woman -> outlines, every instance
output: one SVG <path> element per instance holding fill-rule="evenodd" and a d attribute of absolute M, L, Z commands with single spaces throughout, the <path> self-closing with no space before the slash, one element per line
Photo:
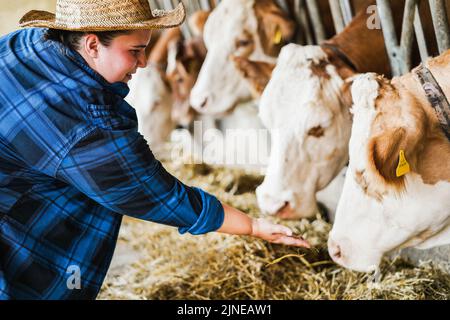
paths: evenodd
<path fill-rule="evenodd" d="M 213 196 L 199 189 L 186 186 L 168 173 L 154 157 L 143 138 L 138 132 L 135 111 L 123 100 L 128 92 L 127 83 L 138 69 L 146 66 L 145 49 L 149 43 L 152 29 L 176 27 L 184 21 L 185 11 L 181 4 L 171 12 L 151 11 L 147 0 L 98 0 L 86 1 L 58 0 L 56 14 L 32 10 L 21 19 L 20 27 L 34 27 L 17 31 L 0 39 L 0 196 L 0 298 L 39 299 L 92 299 L 96 297 L 109 267 L 123 215 L 178 227 L 180 233 L 202 234 L 213 231 L 239 235 L 251 235 L 271 242 L 297 246 L 309 246 L 307 242 L 294 236 L 289 228 L 260 219 L 254 220 L 243 213 L 220 202 Z M 70 286 L 71 270 L 77 270 L 80 281 L 78 286 Z"/>

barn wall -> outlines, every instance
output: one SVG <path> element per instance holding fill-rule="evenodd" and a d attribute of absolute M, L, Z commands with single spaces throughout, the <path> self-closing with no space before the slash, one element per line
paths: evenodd
<path fill-rule="evenodd" d="M 45 10 L 55 12 L 56 0 L 16 0 L 12 1 L 2 1 L 0 13 L 0 36 L 2 36 L 17 29 L 18 29 L 18 22 L 22 16 L 26 13 L 31 10 Z"/>

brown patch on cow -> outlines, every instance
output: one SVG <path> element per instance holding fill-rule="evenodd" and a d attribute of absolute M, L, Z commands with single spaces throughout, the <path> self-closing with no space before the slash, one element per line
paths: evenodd
<path fill-rule="evenodd" d="M 258 34 L 265 54 L 275 57 L 278 55 L 282 47 L 293 39 L 296 29 L 296 22 L 288 16 L 288 14 L 283 11 L 274 0 L 257 0 L 254 5 L 254 10 L 258 24 Z M 277 31 L 281 31 L 281 41 L 278 45 L 274 41 Z"/>
<path fill-rule="evenodd" d="M 345 59 L 353 65 L 357 72 L 376 72 L 390 77 L 391 71 L 389 59 L 386 48 L 382 30 L 376 28 L 372 29 L 367 27 L 367 22 L 371 17 L 372 13 L 366 9 L 369 5 L 377 4 L 375 0 L 363 1 L 365 3 L 359 8 L 361 9 L 343 31 L 337 34 L 332 38 L 324 43 L 335 48 L 341 52 Z M 390 1 L 392 7 L 395 25 L 400 29 L 403 20 L 404 2 L 403 0 Z"/>
<path fill-rule="evenodd" d="M 200 10 L 195 12 L 189 17 L 188 22 L 190 28 L 195 36 L 202 36 L 205 24 L 211 12 L 211 11 L 204 10 Z"/>
<path fill-rule="evenodd" d="M 310 129 L 307 134 L 314 137 L 319 138 L 325 135 L 325 131 L 321 126 L 317 126 Z"/>
<path fill-rule="evenodd" d="M 193 120 L 196 114 L 193 108 L 190 107 L 189 100 L 190 92 L 196 81 L 207 52 L 202 37 L 195 37 L 186 41 L 180 41 L 175 45 L 176 53 L 176 61 L 174 70 L 167 74 L 167 76 L 173 96 L 174 100 L 172 111 L 172 120 L 177 123 L 186 126 Z"/>
<path fill-rule="evenodd" d="M 369 143 L 369 150 L 368 155 L 370 171 L 380 178 L 382 184 L 392 187 L 401 192 L 405 187 L 404 177 L 396 177 L 396 169 L 398 165 L 400 150 L 404 150 L 406 158 L 413 173 L 420 175 L 424 183 L 433 185 L 441 181 L 450 181 L 450 145 L 437 120 L 433 109 L 425 96 L 420 84 L 411 73 L 399 78 L 395 78 L 391 81 L 383 79 L 380 85 L 380 94 L 376 101 L 377 115 L 371 126 L 372 137 Z M 439 66 L 441 72 L 447 65 L 447 71 L 449 67 L 447 63 Z M 450 51 L 446 54 L 450 56 Z"/>
<path fill-rule="evenodd" d="M 232 57 L 236 67 L 243 77 L 248 81 L 251 86 L 253 92 L 256 97 L 260 97 L 264 90 L 270 80 L 272 72 L 275 66 L 275 65 L 270 63 L 259 61 L 252 61 L 246 58 L 240 57 Z"/>
<path fill-rule="evenodd" d="M 405 150 L 405 145 L 406 132 L 404 128 L 396 128 L 373 138 L 369 141 L 369 168 L 372 168 L 373 172 L 377 173 L 386 184 L 393 187 L 399 191 L 404 189 L 405 184 L 404 181 L 404 177 L 397 177 L 396 170 L 399 160 L 400 149 Z M 406 149 L 405 152 L 407 160 L 410 155 Z"/>
<path fill-rule="evenodd" d="M 316 77 L 322 78 L 327 80 L 331 79 L 331 76 L 326 69 L 329 64 L 331 64 L 326 60 L 323 59 L 317 62 L 315 61 L 310 61 L 309 67 L 313 75 L 318 76 Z"/>
<path fill-rule="evenodd" d="M 150 52 L 148 62 L 158 65 L 164 65 L 167 63 L 168 53 L 168 44 L 172 41 L 179 41 L 182 37 L 180 28 L 174 28 L 166 30 L 162 33 Z"/>
<path fill-rule="evenodd" d="M 255 48 L 255 42 L 250 31 L 246 30 L 245 29 L 243 33 L 237 40 L 236 38 L 235 43 L 236 51 L 233 56 L 238 56 L 246 58 L 250 56 L 253 52 Z"/>

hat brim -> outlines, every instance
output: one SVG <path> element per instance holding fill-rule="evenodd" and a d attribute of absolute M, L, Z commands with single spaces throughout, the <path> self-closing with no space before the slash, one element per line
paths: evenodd
<path fill-rule="evenodd" d="M 42 27 L 54 29 L 73 31 L 104 31 L 127 30 L 152 29 L 163 29 L 176 27 L 182 24 L 186 17 L 185 6 L 181 2 L 175 9 L 162 13 L 158 13 L 158 16 L 148 20 L 137 23 L 132 23 L 124 25 L 114 24 L 110 24 L 91 26 L 75 26 L 63 25 L 56 23 L 55 14 L 45 11 L 32 10 L 26 14 L 20 19 L 19 26 L 22 27 Z"/>

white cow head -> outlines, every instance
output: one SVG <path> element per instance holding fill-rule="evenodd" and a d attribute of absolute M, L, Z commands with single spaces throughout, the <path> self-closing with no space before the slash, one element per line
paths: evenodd
<path fill-rule="evenodd" d="M 418 100 L 413 96 L 423 90 L 411 76 L 408 81 L 414 85 L 407 89 L 397 79 L 391 83 L 372 74 L 367 74 L 356 80 L 352 88 L 354 121 L 349 147 L 350 160 L 343 191 L 337 210 L 335 223 L 330 234 L 328 245 L 330 256 L 339 264 L 358 271 L 368 272 L 376 269 L 385 253 L 402 247 L 415 247 L 423 249 L 443 244 L 450 243 L 450 146 L 439 126 L 432 123 L 423 106 L 427 99 Z M 403 176 L 397 177 L 397 168 L 401 149 L 410 165 L 410 172 Z"/>
<path fill-rule="evenodd" d="M 251 91 L 247 83 L 240 75 L 234 65 L 233 57 L 238 56 L 260 61 L 273 62 L 282 46 L 294 36 L 295 25 L 277 5 L 273 0 L 224 0 L 213 10 L 206 23 L 204 33 L 204 39 L 208 52 L 196 83 L 191 93 L 191 105 L 199 112 L 207 114 L 219 114 L 230 110 L 239 102 L 246 101 L 252 99 Z"/>
<path fill-rule="evenodd" d="M 138 121 L 138 130 L 144 137 L 155 153 L 169 137 L 172 130 L 174 129 L 175 125 L 171 118 L 171 113 L 173 100 L 170 88 L 164 79 L 164 75 L 154 64 L 150 64 L 145 68 L 138 69 L 132 80 L 129 82 L 130 92 L 126 99 L 128 103 L 136 109 Z"/>
<path fill-rule="evenodd" d="M 283 48 L 271 78 L 260 100 L 260 117 L 263 123 L 271 131 L 271 155 L 264 182 L 257 190 L 258 203 L 262 211 L 268 214 L 275 214 L 288 207 L 280 216 L 284 218 L 298 218 L 314 216 L 317 212 L 316 192 L 326 187 L 348 161 L 348 142 L 351 127 L 350 104 L 345 98 L 345 92 L 350 90 L 335 66 L 329 62 L 327 54 L 318 46 L 301 46 L 290 44 Z"/>

